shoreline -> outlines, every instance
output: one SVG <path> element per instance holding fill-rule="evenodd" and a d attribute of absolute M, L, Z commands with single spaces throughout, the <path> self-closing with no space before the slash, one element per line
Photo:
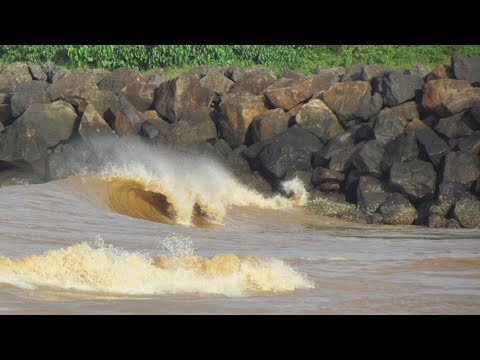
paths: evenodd
<path fill-rule="evenodd" d="M 12 185 L 16 177 L 35 184 L 74 175 L 79 166 L 88 166 L 105 160 L 95 158 L 95 147 L 106 147 L 124 137 L 140 138 L 153 146 L 166 146 L 182 152 L 205 155 L 216 159 L 227 167 L 238 180 L 264 194 L 285 193 L 281 184 L 296 177 L 305 183 L 311 200 L 306 207 L 314 213 L 365 224 L 415 225 L 458 228 L 480 228 L 480 56 L 467 57 L 458 55 L 449 63 L 431 69 L 419 64 L 407 69 L 389 71 L 382 64 L 354 65 L 349 68 L 316 68 L 316 75 L 306 76 L 287 70 L 277 77 L 267 67 L 225 68 L 200 66 L 167 81 L 163 68 L 158 68 L 142 73 L 126 68 L 119 68 L 112 71 L 80 68 L 72 71 L 50 62 L 40 65 L 13 63 L 0 68 L 0 187 Z"/>

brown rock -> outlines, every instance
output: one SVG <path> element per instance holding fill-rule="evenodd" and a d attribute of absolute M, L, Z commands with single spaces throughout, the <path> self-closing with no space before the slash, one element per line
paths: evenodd
<path fill-rule="evenodd" d="M 427 82 L 433 80 L 444 79 L 453 78 L 453 75 L 452 70 L 450 66 L 445 64 L 442 64 L 438 66 L 428 74 L 427 75 L 425 79 Z"/>
<path fill-rule="evenodd" d="M 196 133 L 198 139 L 208 141 L 215 140 L 217 137 L 217 130 L 215 124 L 212 120 L 214 109 L 207 107 L 203 107 L 191 112 L 187 113 L 181 117 L 179 121 L 186 121 L 194 132 Z"/>
<path fill-rule="evenodd" d="M 266 110 L 262 97 L 245 92 L 243 93 L 238 93 L 230 94 L 224 98 L 220 105 L 220 113 L 219 125 L 222 136 L 228 142 L 230 146 L 235 147 L 245 143 L 245 138 L 248 128 L 255 117 Z"/>
<path fill-rule="evenodd" d="M 51 100 L 54 101 L 59 99 L 63 99 L 65 95 L 69 92 L 73 90 L 87 88 L 96 88 L 96 82 L 95 78 L 91 72 L 83 69 L 78 69 L 72 73 L 66 75 L 60 79 L 56 81 L 46 89 L 46 91 Z"/>
<path fill-rule="evenodd" d="M 166 81 L 165 76 L 165 72 L 163 68 L 159 67 L 160 68 L 155 68 L 150 70 L 143 74 L 144 77 L 147 82 L 157 87 L 162 83 Z"/>
<path fill-rule="evenodd" d="M 445 115 L 441 105 L 444 100 L 451 95 L 456 93 L 463 89 L 471 87 L 469 83 L 465 80 L 443 79 L 433 80 L 429 81 L 424 85 L 423 90 L 422 104 L 425 109 L 436 112 L 440 115 Z"/>
<path fill-rule="evenodd" d="M 361 69 L 360 78 L 359 80 L 370 82 L 374 77 L 382 75 L 385 71 L 385 69 L 383 65 L 377 63 L 375 64 L 364 65 Z"/>
<path fill-rule="evenodd" d="M 247 138 L 247 144 L 250 145 L 270 138 L 281 133 L 282 132 L 287 130 L 288 126 L 288 122 L 291 116 L 282 109 L 271 109 L 273 110 L 268 110 L 257 116 L 253 120 L 248 131 Z"/>
<path fill-rule="evenodd" d="M 93 105 L 89 104 L 84 111 L 80 122 L 78 131 L 80 135 L 84 141 L 91 144 L 94 139 L 101 137 L 110 136 L 115 137 L 114 133 L 102 117 L 95 109 Z"/>
<path fill-rule="evenodd" d="M 379 115 L 383 113 L 387 114 L 393 117 L 397 116 L 401 117 L 405 120 L 409 121 L 415 118 L 421 118 L 415 101 L 409 101 L 396 106 L 390 108 L 386 108 L 381 111 Z"/>
<path fill-rule="evenodd" d="M 199 108 L 209 106 L 214 94 L 213 90 L 202 87 L 196 75 L 186 73 L 161 84 L 157 91 L 154 106 L 160 116 L 167 119 L 170 122 L 174 122 L 181 118 L 186 113 L 194 111 Z"/>
<path fill-rule="evenodd" d="M 64 97 L 67 102 L 77 107 L 79 112 L 82 114 L 90 103 L 95 109 L 109 124 L 113 124 L 114 119 L 113 110 L 118 108 L 118 98 L 113 92 L 105 90 L 101 90 L 95 87 L 88 88 L 77 88 L 66 93 Z"/>
<path fill-rule="evenodd" d="M 148 110 L 143 113 L 146 119 L 155 124 L 160 124 L 160 126 L 168 125 L 168 122 L 162 119 L 155 110 Z"/>
<path fill-rule="evenodd" d="M 98 88 L 102 90 L 109 90 L 118 95 L 121 90 L 129 84 L 133 82 L 140 81 L 145 81 L 145 78 L 137 72 L 131 69 L 127 68 L 118 68 L 110 73 L 98 83 Z"/>
<path fill-rule="evenodd" d="M 119 94 L 123 94 L 130 103 L 139 111 L 143 112 L 151 108 L 154 98 L 154 93 L 156 86 L 145 81 L 134 81 L 129 84 L 121 90 Z"/>
<path fill-rule="evenodd" d="M 229 92 L 231 93 L 248 92 L 253 93 L 251 94 L 259 95 L 263 90 L 276 81 L 276 79 L 271 70 L 263 68 L 257 68 L 249 74 L 235 83 L 231 88 Z"/>
<path fill-rule="evenodd" d="M 417 129 L 426 128 L 428 127 L 423 121 L 418 118 L 416 118 L 409 122 L 405 128 L 405 133 L 407 134 L 414 133 Z"/>
<path fill-rule="evenodd" d="M 476 87 L 471 87 L 469 88 L 465 88 L 455 93 L 451 94 L 442 100 L 442 104 L 443 112 L 447 115 L 452 115 L 460 112 L 466 109 L 474 107 L 480 105 L 480 88 Z"/>
<path fill-rule="evenodd" d="M 218 71 L 210 70 L 212 71 L 207 71 L 206 75 L 200 79 L 200 84 L 204 87 L 210 89 L 218 94 L 222 94 L 228 91 L 235 83 L 224 75 L 222 71 Z"/>
<path fill-rule="evenodd" d="M 32 78 L 28 65 L 24 64 L 20 62 L 14 62 L 6 66 L 2 73 L 6 75 L 10 75 L 12 78 L 16 83 L 27 82 L 32 81 Z"/>
<path fill-rule="evenodd" d="M 34 64 L 29 66 L 30 72 L 33 79 L 34 80 L 43 81 L 47 81 L 48 77 L 47 76 L 40 65 L 39 65 Z"/>
<path fill-rule="evenodd" d="M 10 124 L 13 120 L 13 118 L 11 114 L 11 109 L 10 104 L 0 104 L 0 123 L 1 123 L 6 126 Z"/>
<path fill-rule="evenodd" d="M 115 116 L 114 127 L 115 133 L 122 136 L 133 134 L 137 134 L 141 129 L 142 123 L 147 120 L 138 110 L 123 97 L 119 97 L 119 104 L 118 108 L 112 110 Z"/>
<path fill-rule="evenodd" d="M 15 91 L 17 83 L 16 82 L 11 75 L 5 74 L 1 73 L 3 74 L 0 74 L 0 93 L 12 93 Z"/>

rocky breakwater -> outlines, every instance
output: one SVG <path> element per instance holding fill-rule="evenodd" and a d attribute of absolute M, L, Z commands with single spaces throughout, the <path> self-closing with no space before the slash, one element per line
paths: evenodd
<path fill-rule="evenodd" d="M 42 65 L 11 64 L 2 67 L 0 75 L 0 182 L 2 186 L 22 182 L 33 183 L 62 178 L 75 173 L 80 165 L 93 164 L 95 137 L 105 142 L 128 136 L 141 137 L 150 143 L 215 156 L 242 182 L 264 193 L 279 192 L 283 181 L 297 177 L 303 181 L 310 194 L 308 209 L 320 214 L 362 223 L 413 224 L 435 227 L 480 227 L 480 57 L 454 56 L 451 61 L 432 70 L 420 65 L 407 69 L 388 71 L 380 64 L 357 64 L 348 69 L 318 67 L 313 75 L 305 76 L 286 70 L 277 78 L 270 70 L 261 67 L 245 68 L 198 67 L 166 81 L 162 68 L 154 69 L 142 74 L 126 67 L 110 71 L 95 69 L 68 70 L 49 62 Z"/>

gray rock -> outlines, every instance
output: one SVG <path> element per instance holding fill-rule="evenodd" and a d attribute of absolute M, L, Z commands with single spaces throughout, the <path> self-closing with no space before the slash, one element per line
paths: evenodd
<path fill-rule="evenodd" d="M 436 177 L 436 173 L 431 163 L 419 160 L 410 160 L 412 161 L 400 162 L 394 162 L 391 167 L 390 171 L 389 186 L 393 189 L 399 191 L 413 201 L 427 200 L 433 197 L 435 191 Z"/>
<path fill-rule="evenodd" d="M 350 159 L 354 151 L 355 144 L 354 143 L 354 139 L 351 133 L 347 132 L 342 132 L 335 136 L 320 152 L 315 154 L 313 160 L 314 166 L 326 166 L 328 163 L 328 168 L 334 170 L 343 172 L 348 170 L 351 165 Z"/>
<path fill-rule="evenodd" d="M 368 65 L 363 65 L 361 69 L 360 78 L 359 80 L 366 81 L 370 82 L 374 77 L 381 75 L 383 75 L 385 72 L 384 66 L 381 64 L 370 64 Z"/>
<path fill-rule="evenodd" d="M 28 65 L 24 64 L 20 62 L 14 62 L 6 66 L 2 73 L 6 75 L 10 75 L 14 80 L 17 83 L 28 82 L 32 81 L 32 78 Z"/>
<path fill-rule="evenodd" d="M 42 103 L 44 104 L 52 102 L 46 94 L 45 90 L 48 84 L 44 82 L 34 81 L 17 84 L 16 91 L 11 98 L 10 103 L 12 116 L 15 118 L 19 117 L 32 103 Z"/>
<path fill-rule="evenodd" d="M 106 90 L 111 91 L 115 94 L 118 95 L 121 90 L 129 84 L 133 82 L 141 81 L 145 81 L 145 79 L 142 75 L 135 71 L 131 69 L 127 68 L 117 68 L 110 73 L 101 80 L 98 84 L 98 88 L 101 90 Z"/>
<path fill-rule="evenodd" d="M 222 139 L 218 139 L 215 143 L 214 145 L 218 152 L 222 154 L 225 158 L 232 150 L 232 149 L 225 140 Z"/>
<path fill-rule="evenodd" d="M 382 175 L 381 162 L 384 156 L 384 149 L 381 143 L 377 140 L 371 140 L 366 142 L 363 146 L 352 155 L 352 160 L 355 167 L 363 174 L 369 174 L 379 178 Z"/>
<path fill-rule="evenodd" d="M 467 189 L 473 184 L 480 175 L 480 158 L 476 155 L 465 153 L 458 151 L 447 153 L 445 160 L 442 176 L 442 182 L 451 183 L 458 183 L 464 185 Z"/>
<path fill-rule="evenodd" d="M 480 56 L 478 55 L 469 57 L 462 55 L 455 55 L 452 59 L 453 71 L 456 79 L 465 80 L 472 84 L 480 85 Z"/>
<path fill-rule="evenodd" d="M 388 72 L 383 78 L 383 83 L 382 85 L 384 102 L 385 106 L 392 107 L 403 103 L 415 97 L 416 93 L 422 89 L 424 83 L 423 79 L 415 74 L 410 74 L 404 71 L 399 70 Z"/>
<path fill-rule="evenodd" d="M 30 72 L 33 79 L 33 80 L 44 81 L 46 82 L 48 78 L 47 76 L 40 65 L 32 64 L 33 65 L 29 65 Z"/>
<path fill-rule="evenodd" d="M 474 132 L 466 124 L 463 119 L 466 115 L 464 111 L 446 118 L 440 119 L 434 129 L 439 133 L 445 136 L 450 139 L 455 138 L 468 136 Z"/>
<path fill-rule="evenodd" d="M 463 152 L 473 154 L 480 154 L 480 131 L 476 131 L 476 132 L 469 136 L 463 138 L 458 141 L 458 148 Z"/>
<path fill-rule="evenodd" d="M 218 94 L 222 94 L 228 91 L 235 83 L 231 80 L 224 76 L 223 72 L 219 71 L 214 71 L 210 70 L 212 71 L 207 71 L 206 75 L 200 79 L 200 84 L 204 87 L 210 89 Z"/>
<path fill-rule="evenodd" d="M 118 107 L 113 110 L 113 113 L 115 117 L 114 124 L 113 128 L 114 128 L 116 134 L 120 136 L 124 136 L 132 134 L 138 134 L 140 131 L 143 123 L 147 120 L 145 116 L 140 112 L 124 97 L 120 96 L 119 98 Z"/>
<path fill-rule="evenodd" d="M 59 66 L 55 64 L 51 61 L 50 60 L 41 65 L 42 69 L 47 76 L 47 81 L 51 83 L 53 83 L 70 73 L 70 71 L 64 67 Z"/>
<path fill-rule="evenodd" d="M 415 130 L 415 134 L 421 150 L 426 154 L 432 163 L 436 166 L 438 166 L 443 156 L 447 154 L 449 150 L 448 144 L 437 135 L 434 131 L 427 127 L 423 127 Z"/>
<path fill-rule="evenodd" d="M 247 133 L 247 144 L 250 145 L 270 138 L 283 132 L 287 130 L 289 120 L 291 116 L 282 109 L 278 108 L 276 109 L 268 110 L 255 117 L 251 123 Z"/>
<path fill-rule="evenodd" d="M 56 81 L 47 88 L 46 91 L 52 101 L 63 99 L 67 93 L 76 89 L 89 88 L 95 88 L 97 87 L 95 78 L 92 72 L 84 69 L 78 69 L 73 72 L 66 75 Z"/>
<path fill-rule="evenodd" d="M 345 181 L 345 176 L 343 173 L 333 170 L 321 167 L 316 167 L 313 171 L 312 175 L 311 176 L 311 180 L 312 184 L 316 185 L 327 182 L 335 182 L 340 183 L 344 181 Z"/>
<path fill-rule="evenodd" d="M 109 124 L 113 124 L 115 118 L 113 112 L 114 110 L 118 109 L 119 105 L 118 97 L 113 92 L 96 88 L 79 88 L 68 92 L 64 97 L 66 101 L 77 108 L 79 113 L 83 113 L 88 105 L 91 104 L 95 109 Z"/>
<path fill-rule="evenodd" d="M 388 143 L 385 148 L 384 156 L 381 163 L 381 168 L 383 172 L 388 172 L 392 164 L 396 162 L 404 162 L 413 160 L 417 158 L 419 154 L 419 151 L 415 135 L 413 134 L 400 134 L 398 137 Z"/>
<path fill-rule="evenodd" d="M 357 190 L 357 205 L 363 212 L 368 213 L 374 213 L 384 202 L 390 195 L 390 194 L 383 189 L 381 182 L 377 179 L 369 175 L 362 175 L 359 180 Z"/>
<path fill-rule="evenodd" d="M 397 225 L 410 225 L 418 218 L 418 214 L 415 208 L 405 197 L 398 193 L 393 193 L 395 194 L 390 195 L 380 207 L 379 210 L 382 215 L 384 222 L 388 224 Z"/>
<path fill-rule="evenodd" d="M 316 196 L 306 204 L 306 208 L 310 211 L 325 216 L 335 217 L 347 221 L 359 223 L 367 223 L 367 216 L 360 211 L 355 204 L 348 203 L 341 199 L 339 199 L 333 195 L 325 194 L 315 192 Z"/>
<path fill-rule="evenodd" d="M 184 114 L 179 121 L 184 121 L 188 122 L 190 126 L 200 139 L 206 141 L 211 141 L 217 139 L 217 130 L 215 124 L 212 119 L 214 116 L 212 113 L 216 111 L 212 108 L 206 107 L 202 107 L 192 112 Z"/>
<path fill-rule="evenodd" d="M 471 228 L 480 228 L 480 201 L 469 196 L 463 198 L 455 204 L 454 213 L 454 217 L 458 220 L 462 227 Z"/>
<path fill-rule="evenodd" d="M 404 132 L 408 122 L 399 116 L 392 116 L 386 113 L 378 115 L 373 128 L 375 138 L 380 144 L 385 145 L 398 136 Z"/>

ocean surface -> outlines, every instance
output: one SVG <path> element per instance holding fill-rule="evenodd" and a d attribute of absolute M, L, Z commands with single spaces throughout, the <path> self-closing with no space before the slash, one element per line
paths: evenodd
<path fill-rule="evenodd" d="M 105 161 L 94 169 L 79 169 L 77 175 L 43 184 L 21 184 L 0 188 L 0 314 L 480 314 L 480 231 L 472 229 L 435 229 L 413 226 L 386 226 L 353 224 L 307 212 L 302 206 L 308 199 L 300 181 L 294 180 L 284 184 L 285 191 L 292 193 L 291 197 L 266 197 L 239 183 L 219 164 L 208 158 L 127 143 L 100 154 Z"/>

